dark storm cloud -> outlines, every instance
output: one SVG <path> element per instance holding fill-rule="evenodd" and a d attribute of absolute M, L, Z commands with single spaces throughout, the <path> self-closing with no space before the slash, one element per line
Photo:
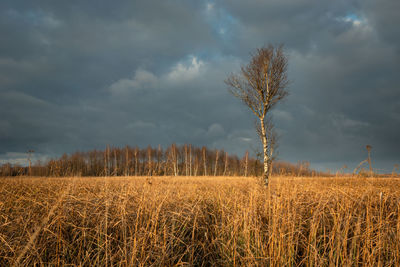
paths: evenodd
<path fill-rule="evenodd" d="M 361 161 L 366 155 L 365 144 L 372 144 L 377 161 L 381 167 L 389 169 L 392 164 L 399 160 L 399 145 L 400 128 L 397 123 L 399 119 L 399 79 L 398 75 L 399 65 L 399 43 L 397 26 L 399 19 L 394 10 L 400 5 L 394 1 L 375 2 L 347 1 L 264 1 L 227 1 L 225 8 L 240 21 L 239 34 L 246 37 L 241 44 L 247 50 L 252 46 L 254 41 L 263 42 L 285 43 L 289 54 L 291 86 L 291 95 L 286 103 L 276 112 L 275 121 L 281 133 L 281 157 L 293 160 L 300 159 L 297 155 L 301 154 L 303 159 L 313 162 L 337 167 L 344 162 L 353 165 Z M 282 112 L 291 116 L 282 116 Z"/>
<path fill-rule="evenodd" d="M 44 158 L 78 150 L 102 148 L 107 144 L 118 145 L 167 145 L 173 142 L 213 146 L 239 154 L 257 147 L 252 114 L 227 92 L 223 81 L 228 74 L 235 71 L 249 59 L 249 53 L 255 48 L 270 43 L 284 43 L 289 57 L 290 98 L 274 111 L 274 120 L 280 136 L 280 158 L 293 161 L 310 160 L 313 166 L 335 168 L 347 163 L 351 168 L 366 157 L 365 144 L 372 144 L 376 168 L 388 169 L 399 160 L 400 112 L 399 70 L 400 66 L 397 1 L 351 1 L 277 0 L 273 1 L 124 1 L 117 2 L 99 1 L 93 3 L 78 1 L 1 1 L 0 6 L 0 159 L 18 162 L 26 150 L 33 149 Z"/>

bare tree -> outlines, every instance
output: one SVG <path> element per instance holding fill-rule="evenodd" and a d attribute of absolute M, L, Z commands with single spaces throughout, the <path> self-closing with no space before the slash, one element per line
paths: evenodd
<path fill-rule="evenodd" d="M 104 153 L 104 174 L 105 176 L 109 176 L 109 175 L 110 167 L 109 169 L 110 161 L 110 147 L 111 146 L 107 145 L 105 150 Z"/>
<path fill-rule="evenodd" d="M 118 175 L 118 168 L 117 153 L 117 149 L 115 148 L 113 148 L 114 156 L 114 162 L 113 175 L 116 176 Z"/>
<path fill-rule="evenodd" d="M 227 172 L 228 164 L 228 152 L 225 152 L 225 160 L 224 169 L 223 176 L 226 176 Z"/>
<path fill-rule="evenodd" d="M 176 144 L 175 143 L 171 145 L 171 153 L 173 169 L 174 173 L 174 176 L 178 176 L 179 171 L 178 166 L 178 160 Z"/>
<path fill-rule="evenodd" d="M 228 90 L 236 97 L 240 99 L 258 118 L 259 134 L 263 146 L 264 168 L 263 179 L 266 186 L 268 186 L 270 172 L 274 151 L 274 145 L 276 141 L 273 132 L 273 126 L 271 122 L 271 115 L 270 111 L 277 103 L 288 95 L 286 88 L 288 84 L 287 73 L 287 58 L 283 50 L 283 45 L 276 47 L 270 46 L 257 49 L 250 61 L 247 65 L 241 67 L 241 71 L 237 74 L 231 74 L 224 82 L 229 86 Z"/>
<path fill-rule="evenodd" d="M 247 177 L 248 175 L 248 164 L 249 152 L 246 150 L 244 158 L 244 169 L 245 167 L 244 176 Z"/>
<path fill-rule="evenodd" d="M 219 154 L 219 150 L 216 150 L 216 157 L 214 171 L 214 176 L 217 176 L 218 166 Z"/>
<path fill-rule="evenodd" d="M 192 176 L 192 146 L 190 143 L 189 148 L 189 175 Z"/>
<path fill-rule="evenodd" d="M 127 145 L 125 148 L 125 176 L 129 176 L 129 168 L 130 164 L 129 155 L 129 148 Z"/>
<path fill-rule="evenodd" d="M 135 163 L 135 169 L 134 173 L 135 171 L 135 176 L 138 176 L 139 175 L 138 168 L 138 160 L 139 154 L 138 156 L 139 150 L 137 146 L 134 151 Z"/>
<path fill-rule="evenodd" d="M 152 164 L 153 166 L 152 161 L 152 149 L 150 145 L 149 145 L 147 149 L 148 159 L 148 175 L 151 176 L 152 176 Z"/>
<path fill-rule="evenodd" d="M 184 146 L 184 152 L 185 168 L 185 174 L 187 177 L 189 172 L 188 169 L 188 148 L 186 143 Z"/>
<path fill-rule="evenodd" d="M 203 146 L 202 149 L 203 160 L 204 170 L 204 176 L 207 176 L 207 162 L 206 151 L 206 147 Z"/>
<path fill-rule="evenodd" d="M 161 171 L 161 161 L 162 151 L 160 143 L 158 146 L 157 155 L 157 175 L 160 175 Z"/>

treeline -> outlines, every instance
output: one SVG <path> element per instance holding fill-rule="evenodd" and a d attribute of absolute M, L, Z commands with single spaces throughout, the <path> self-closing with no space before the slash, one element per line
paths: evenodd
<path fill-rule="evenodd" d="M 229 154 L 223 150 L 195 147 L 191 145 L 179 145 L 173 144 L 164 150 L 161 146 L 154 148 L 150 146 L 146 148 L 133 147 L 127 146 L 123 148 L 113 147 L 107 146 L 105 150 L 94 150 L 86 152 L 76 152 L 70 155 L 65 154 L 57 159 L 52 159 L 45 163 L 38 162 L 30 166 L 26 167 L 9 164 L 3 164 L 0 168 L 0 176 L 54 176 L 58 177 L 71 176 L 192 176 L 262 176 L 263 166 L 261 161 L 249 156 L 248 151 L 240 159 L 238 156 Z M 308 162 L 301 162 L 294 164 L 279 161 L 273 163 L 273 174 L 286 175 L 303 176 L 320 175 L 311 169 Z"/>

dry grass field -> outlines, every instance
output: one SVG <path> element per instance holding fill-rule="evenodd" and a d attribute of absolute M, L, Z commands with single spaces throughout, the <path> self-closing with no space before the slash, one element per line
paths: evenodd
<path fill-rule="evenodd" d="M 204 265 L 231 266 L 353 266 L 357 265 L 376 266 L 400 266 L 400 179 L 354 178 L 295 178 L 273 177 L 269 188 L 265 189 L 253 178 L 231 177 L 154 177 L 149 180 L 143 177 L 103 178 L 10 178 L 0 179 L 0 266 L 21 265 L 128 266 L 173 266 L 177 265 L 200 266 Z"/>

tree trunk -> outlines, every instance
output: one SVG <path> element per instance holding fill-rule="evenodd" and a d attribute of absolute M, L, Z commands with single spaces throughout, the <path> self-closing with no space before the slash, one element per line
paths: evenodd
<path fill-rule="evenodd" d="M 135 160 L 135 176 L 138 176 L 138 148 L 136 147 L 134 152 Z"/>
<path fill-rule="evenodd" d="M 171 148 L 172 158 L 172 162 L 173 166 L 174 176 L 178 176 L 178 167 L 177 156 L 176 145 L 174 144 L 172 144 Z"/>
<path fill-rule="evenodd" d="M 245 171 L 244 176 L 247 177 L 248 175 L 248 159 L 249 153 L 250 152 L 246 151 L 244 161 L 245 161 L 244 163 L 245 167 Z"/>
<path fill-rule="evenodd" d="M 203 147 L 202 150 L 203 157 L 204 169 L 204 176 L 207 176 L 207 167 L 206 152 L 206 147 Z"/>
<path fill-rule="evenodd" d="M 261 137 L 263 145 L 263 152 L 264 160 L 263 164 L 264 166 L 263 179 L 265 186 L 268 186 L 269 182 L 269 164 L 270 158 L 268 152 L 268 145 L 265 127 L 264 118 L 260 119 L 261 129 Z"/>
<path fill-rule="evenodd" d="M 192 176 L 192 146 L 190 143 L 189 148 L 189 175 Z"/>
<path fill-rule="evenodd" d="M 218 166 L 219 153 L 219 150 L 216 150 L 216 158 L 214 172 L 214 176 L 218 175 L 217 174 Z"/>
<path fill-rule="evenodd" d="M 228 162 L 228 152 L 225 152 L 225 160 L 224 169 L 223 176 L 226 176 L 227 172 Z"/>
<path fill-rule="evenodd" d="M 189 173 L 188 168 L 188 151 L 187 144 L 184 145 L 184 149 L 185 157 L 184 156 L 185 164 L 185 174 L 187 177 Z"/>
<path fill-rule="evenodd" d="M 161 150 L 161 146 L 159 143 L 157 153 L 157 175 L 160 175 L 161 173 L 161 153 L 162 155 Z"/>
<path fill-rule="evenodd" d="M 116 148 L 112 149 L 114 150 L 114 166 L 113 175 L 116 176 L 118 175 L 118 166 Z"/>
<path fill-rule="evenodd" d="M 125 176 L 129 176 L 129 168 L 130 164 L 129 157 L 129 149 L 127 145 L 125 148 L 125 165 L 126 163 L 125 170 Z"/>
<path fill-rule="evenodd" d="M 151 146 L 148 146 L 147 152 L 148 154 L 148 176 L 152 176 L 152 150 Z"/>

